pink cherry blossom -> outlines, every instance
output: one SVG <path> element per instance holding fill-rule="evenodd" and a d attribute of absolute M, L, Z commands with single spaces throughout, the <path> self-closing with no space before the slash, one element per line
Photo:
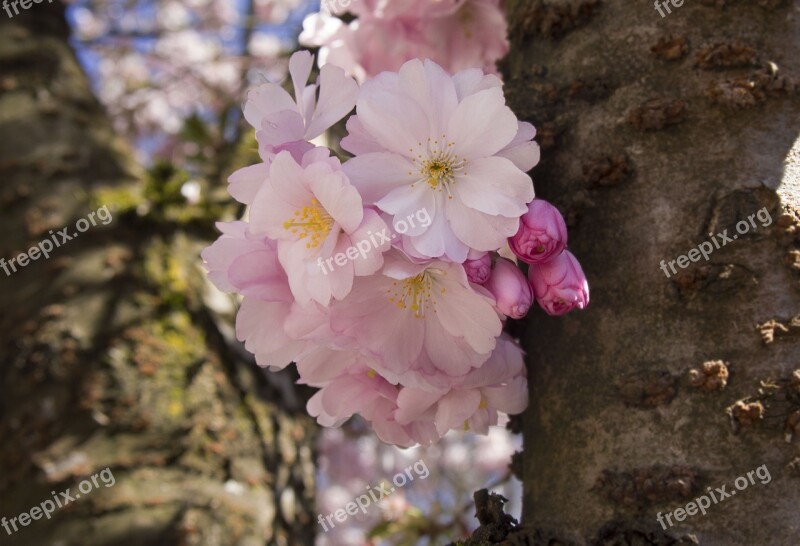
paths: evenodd
<path fill-rule="evenodd" d="M 427 446 L 439 441 L 442 436 L 431 421 L 418 420 L 407 424 L 401 424 L 394 417 L 398 407 L 396 399 L 391 401 L 384 398 L 379 403 L 374 405 L 368 419 L 377 435 L 383 442 L 396 445 L 400 447 L 411 447 L 417 445 Z"/>
<path fill-rule="evenodd" d="M 309 399 L 307 406 L 310 415 L 317 418 L 320 425 L 327 426 L 338 426 L 358 412 L 368 419 L 372 413 L 373 407 L 383 399 L 393 403 L 397 396 L 397 387 L 392 385 L 372 370 L 363 365 L 355 364 L 328 383 Z"/>
<path fill-rule="evenodd" d="M 498 0 L 351 0 L 345 10 L 357 15 L 356 19 L 348 24 L 326 13 L 313 14 L 306 19 L 300 42 L 305 45 L 321 48 L 319 57 L 320 65 L 334 64 L 363 81 L 384 71 L 396 71 L 407 61 L 416 58 L 429 58 L 452 72 L 477 67 L 489 72 L 496 72 L 495 62 L 508 52 L 507 24 Z"/>
<path fill-rule="evenodd" d="M 269 174 L 269 163 L 259 163 L 254 165 L 248 166 L 240 169 L 231 174 L 228 179 L 228 191 L 235 200 L 248 205 L 251 204 L 258 190 L 265 184 Z"/>
<path fill-rule="evenodd" d="M 526 315 L 533 301 L 530 284 L 520 269 L 512 262 L 504 258 L 498 258 L 495 262 L 491 277 L 483 286 L 493 295 L 496 301 L 495 306 L 497 310 L 505 315 L 515 319 L 521 319 Z"/>
<path fill-rule="evenodd" d="M 390 383 L 368 365 L 370 361 L 356 360 L 349 367 L 340 369 L 330 381 L 326 382 L 318 392 L 310 398 L 307 404 L 307 411 L 323 426 L 339 426 L 355 414 L 359 414 L 371 424 L 377 436 L 384 442 L 402 447 L 410 447 L 417 444 L 428 445 L 441 439 L 433 423 L 424 422 L 401 424 L 394 419 L 394 414 L 397 410 L 398 387 Z"/>
<path fill-rule="evenodd" d="M 297 358 L 296 362 L 300 379 L 299 383 L 305 384 L 315 387 L 323 387 L 341 376 L 351 373 L 355 370 L 361 370 L 366 373 L 379 367 L 378 361 L 374 358 L 362 353 L 355 347 L 335 347 L 331 344 L 330 346 L 320 346 L 303 354 Z"/>
<path fill-rule="evenodd" d="M 300 355 L 314 347 L 314 343 L 307 340 L 316 335 L 321 338 L 329 332 L 327 315 L 317 308 L 300 309 L 292 296 L 286 275 L 278 261 L 275 242 L 265 237 L 251 234 L 245 222 L 217 223 L 223 235 L 212 245 L 201 252 L 211 281 L 221 290 L 239 292 L 245 296 L 236 319 L 236 335 L 255 356 L 258 364 L 278 369 L 285 367 Z M 297 314 L 302 320 L 292 319 L 292 314 Z"/>
<path fill-rule="evenodd" d="M 507 26 L 506 18 L 498 0 L 468 0 L 459 2 L 451 0 L 447 2 L 423 2 L 428 5 L 443 4 L 450 4 L 452 8 L 438 17 L 427 17 L 424 21 L 424 31 L 432 48 L 436 53 L 433 60 L 442 59 L 442 65 L 452 72 L 480 66 L 488 72 L 496 72 L 495 62 L 508 53 Z"/>
<path fill-rule="evenodd" d="M 229 193 L 249 208 L 249 222 L 220 223 L 221 237 L 202 253 L 210 280 L 221 289 L 242 295 L 235 332 L 260 365 L 281 369 L 294 360 L 302 383 L 320 390 L 308 401 L 307 410 L 322 426 L 338 426 L 358 413 L 383 442 L 403 447 L 436 443 L 450 430 L 469 430 L 484 434 L 506 413 L 520 413 L 528 403 L 527 384 L 522 349 L 501 330 L 505 317 L 522 318 L 531 306 L 534 291 L 548 314 L 559 314 L 588 303 L 588 287 L 576 260 L 566 251 L 566 226 L 535 196 L 528 171 L 540 161 L 534 126 L 518 120 L 506 105 L 500 78 L 479 68 L 468 68 L 452 75 L 431 59 L 403 61 L 412 48 L 445 50 L 449 67 L 487 54 L 478 64 L 489 63 L 505 42 L 478 51 L 474 38 L 457 33 L 495 26 L 499 0 L 355 0 L 350 6 L 358 18 L 350 24 L 327 22 L 321 32 L 342 42 L 339 50 L 329 42 L 320 55 L 353 54 L 347 40 L 384 44 L 366 61 L 354 59 L 366 76 L 371 62 L 392 64 L 399 72 L 382 72 L 360 87 L 341 70 L 324 64 L 317 84 L 307 85 L 313 58 L 303 51 L 289 60 L 294 97 L 275 84 L 264 84 L 251 91 L 244 109 L 246 120 L 255 127 L 262 162 L 236 171 L 229 178 Z M 356 156 L 342 164 L 328 149 L 310 142 L 355 107 L 358 112 L 348 120 L 342 147 Z M 509 255 L 535 243 L 543 245 L 553 261 L 530 266 L 530 284 Z M 427 35 L 434 20 L 453 41 L 441 42 Z M 409 43 L 390 43 L 400 35 Z"/>
<path fill-rule="evenodd" d="M 397 402 L 399 387 L 391 384 L 377 372 L 366 365 L 364 361 L 357 361 L 351 366 L 339 371 L 333 379 L 325 383 L 322 387 L 307 403 L 307 411 L 323 426 L 339 426 L 355 414 L 359 414 L 371 424 L 377 436 L 384 442 L 402 447 L 410 447 L 417 444 L 430 445 L 441 438 L 433 422 L 421 421 L 403 424 L 397 422 L 394 416 L 398 409 Z"/>
<path fill-rule="evenodd" d="M 423 422 L 432 422 L 441 436 L 451 429 L 471 430 L 486 435 L 489 426 L 497 424 L 498 412 L 515 414 L 523 411 L 528 404 L 526 373 L 522 351 L 516 343 L 504 334 L 498 341 L 497 347 L 487 362 L 478 369 L 474 370 L 449 390 L 433 391 L 411 388 L 402 388 L 397 397 L 397 410 L 394 415 L 395 421 L 401 425 Z"/>
<path fill-rule="evenodd" d="M 372 76 L 387 70 L 397 70 L 407 61 L 414 58 L 425 58 L 431 56 L 430 47 L 426 46 L 420 22 L 393 18 L 385 18 L 364 20 L 359 19 L 345 25 L 340 19 L 320 14 L 310 15 L 304 23 L 304 30 L 300 38 L 305 45 L 320 47 L 319 58 L 319 66 L 337 66 L 360 82 L 364 82 Z"/>
<path fill-rule="evenodd" d="M 359 154 L 345 164 L 345 170 L 367 204 L 375 204 L 382 210 L 397 217 L 405 217 L 417 210 L 426 209 L 433 220 L 428 227 L 417 226 L 406 233 L 403 238 L 420 254 L 434 258 L 442 257 L 462 263 L 470 250 L 487 251 L 495 250 L 504 244 L 506 238 L 517 232 L 521 216 L 534 196 L 531 178 L 510 160 L 496 154 L 511 144 L 520 129 L 517 119 L 506 105 L 502 90 L 496 78 L 485 79 L 479 72 L 469 71 L 451 76 L 432 61 L 413 60 L 403 65 L 399 73 L 384 73 L 364 84 L 357 105 L 358 143 L 368 135 L 383 150 Z M 344 138 L 341 145 L 350 151 L 349 138 Z"/>
<path fill-rule="evenodd" d="M 529 171 L 538 164 L 540 157 L 540 149 L 538 144 L 533 140 L 536 135 L 536 131 L 533 125 L 528 122 L 519 122 L 517 134 L 507 146 L 497 153 L 498 156 L 507 158 L 511 161 L 521 170 L 525 172 Z"/>
<path fill-rule="evenodd" d="M 307 349 L 312 348 L 315 344 L 302 340 L 294 339 L 286 330 L 284 326 L 293 309 L 293 304 L 285 302 L 272 302 L 251 298 L 246 298 L 242 302 L 236 317 L 236 338 L 245 343 L 245 348 L 254 355 L 258 365 L 277 370 L 285 368 Z"/>
<path fill-rule="evenodd" d="M 385 264 L 380 274 L 357 278 L 349 296 L 331 306 L 331 326 L 335 332 L 353 338 L 358 345 L 381 361 L 382 367 L 379 371 L 396 382 L 400 375 L 413 369 L 415 363 L 425 362 L 430 373 L 440 371 L 451 376 L 463 375 L 487 360 L 501 331 L 501 322 L 492 305 L 493 301 L 488 294 L 477 291 L 470 285 L 463 268 L 458 264 L 440 261 L 418 264 L 405 259 L 398 250 L 387 252 Z"/>
<path fill-rule="evenodd" d="M 314 59 L 308 51 L 298 51 L 290 58 L 289 69 L 295 92 L 294 99 L 279 85 L 272 83 L 263 84 L 250 91 L 244 107 L 245 119 L 255 128 L 262 158 L 267 161 L 284 149 L 300 155 L 312 147 L 308 142 L 317 137 L 351 111 L 355 104 L 359 85 L 339 68 L 327 65 L 321 69 L 318 84 L 307 85 Z"/>
<path fill-rule="evenodd" d="M 523 261 L 532 264 L 542 264 L 552 259 L 565 249 L 568 237 L 566 224 L 561 214 L 553 205 L 541 199 L 534 199 L 528 206 L 528 212 L 522 216 L 518 232 L 509 239 L 509 244 L 514 253 Z"/>
<path fill-rule="evenodd" d="M 269 174 L 270 165 L 274 154 L 268 161 L 245 167 L 238 170 L 231 174 L 228 180 L 229 184 L 228 189 L 229 193 L 240 202 L 252 206 L 256 194 L 260 188 L 266 185 Z M 295 160 L 305 168 L 314 163 L 327 163 L 334 169 L 340 169 L 340 161 L 331 156 L 329 148 L 322 147 L 315 147 L 309 143 L 301 143 L 301 145 L 284 145 L 276 149 L 275 155 L 281 151 L 288 151 Z"/>
<path fill-rule="evenodd" d="M 216 287 L 225 292 L 247 291 L 254 286 L 262 288 L 273 288 L 253 295 L 267 300 L 292 302 L 293 298 L 288 290 L 288 281 L 284 272 L 277 261 L 275 243 L 264 236 L 250 233 L 246 222 L 236 221 L 227 223 L 219 222 L 215 225 L 222 234 L 216 242 L 202 251 L 201 256 L 208 271 L 208 277 Z M 250 282 L 242 268 L 252 257 L 256 258 L 262 268 L 258 273 L 262 282 L 257 284 Z M 253 270 L 248 265 L 247 270 Z"/>
<path fill-rule="evenodd" d="M 546 263 L 530 266 L 528 276 L 536 299 L 541 307 L 550 315 L 562 315 L 575 308 L 583 309 L 589 304 L 589 287 L 579 262 L 569 251 L 565 250 L 559 255 Z"/>
<path fill-rule="evenodd" d="M 376 211 L 363 207 L 359 193 L 349 182 L 335 157 L 309 162 L 305 166 L 298 163 L 288 151 L 278 153 L 271 165 L 268 179 L 254 197 L 251 213 L 251 230 L 256 233 L 263 233 L 277 241 L 278 257 L 287 274 L 293 295 L 301 305 L 306 305 L 311 299 L 327 306 L 332 297 L 340 300 L 350 292 L 354 276 L 370 275 L 379 269 L 383 262 L 382 253 L 389 248 L 390 242 L 383 240 L 375 246 L 378 239 L 374 234 L 385 232 L 387 227 Z M 333 263 L 333 256 L 346 253 L 363 241 L 367 241 L 365 252 L 356 254 L 350 252 L 346 261 Z M 319 160 L 317 149 L 310 152 Z"/>

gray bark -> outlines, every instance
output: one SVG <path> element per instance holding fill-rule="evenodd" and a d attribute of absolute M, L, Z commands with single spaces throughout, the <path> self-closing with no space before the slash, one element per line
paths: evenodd
<path fill-rule="evenodd" d="M 512 109 L 538 127 L 543 161 L 532 171 L 538 195 L 556 203 L 568 217 L 571 249 L 581 260 L 593 293 L 589 309 L 556 319 L 533 311 L 523 338 L 529 357 L 530 406 L 524 417 L 524 518 L 527 538 L 538 544 L 672 544 L 680 541 L 712 546 L 796 544 L 800 524 L 800 371 L 798 304 L 800 177 L 800 105 L 797 82 L 800 77 L 800 2 L 687 1 L 662 18 L 650 2 L 507 0 L 514 49 L 503 65 Z M 707 491 L 725 485 L 734 491 L 734 479 L 766 464 L 772 482 L 754 485 L 679 523 L 665 531 L 656 521 L 657 512 L 673 512 Z M 774 221 L 739 238 L 667 278 L 659 262 L 674 260 L 726 228 L 732 236 L 737 222 L 765 207 Z"/>

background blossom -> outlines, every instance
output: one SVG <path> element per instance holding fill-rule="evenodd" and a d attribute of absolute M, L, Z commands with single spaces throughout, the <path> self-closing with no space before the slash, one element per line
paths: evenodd
<path fill-rule="evenodd" d="M 340 66 L 361 81 L 385 71 L 397 71 L 405 61 L 415 58 L 430 58 L 451 72 L 477 67 L 492 73 L 496 71 L 495 63 L 508 52 L 507 25 L 499 0 L 354 0 L 345 8 L 356 15 L 356 19 L 346 24 L 339 18 L 323 13 L 313 14 L 306 19 L 300 40 L 303 45 L 320 48 L 320 63 Z"/>

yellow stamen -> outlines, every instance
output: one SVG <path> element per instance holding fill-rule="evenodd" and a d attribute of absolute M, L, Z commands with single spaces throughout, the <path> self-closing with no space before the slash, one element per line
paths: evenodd
<path fill-rule="evenodd" d="M 332 228 L 334 221 L 326 211 L 315 198 L 312 198 L 310 206 L 304 207 L 300 210 L 295 211 L 292 218 L 284 222 L 283 227 L 298 237 L 298 241 L 309 237 L 309 241 L 305 244 L 307 248 L 316 248 L 325 240 Z"/>
<path fill-rule="evenodd" d="M 428 272 L 424 272 L 416 276 L 400 281 L 396 281 L 392 283 L 392 287 L 388 292 L 390 296 L 388 301 L 394 303 L 401 309 L 409 309 L 414 312 L 415 318 L 424 318 L 426 310 L 430 307 L 436 314 L 436 301 L 432 298 L 433 290 L 433 278 Z"/>
<path fill-rule="evenodd" d="M 466 168 L 467 160 L 452 152 L 455 142 L 447 142 L 446 135 L 442 135 L 442 140 L 433 140 L 429 138 L 424 149 L 422 143 L 418 143 L 419 152 L 414 154 L 413 148 L 409 150 L 414 156 L 411 161 L 419 167 L 419 179 L 413 183 L 412 187 L 417 183 L 423 181 L 427 183 L 432 190 L 445 191 L 452 200 L 451 187 L 456 181 L 458 176 L 467 176 Z"/>

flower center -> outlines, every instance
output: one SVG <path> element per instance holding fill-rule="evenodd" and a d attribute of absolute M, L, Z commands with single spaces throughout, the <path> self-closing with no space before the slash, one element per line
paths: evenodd
<path fill-rule="evenodd" d="M 436 314 L 436 302 L 433 297 L 434 289 L 433 277 L 426 271 L 416 276 L 400 281 L 394 281 L 391 288 L 386 291 L 390 294 L 388 301 L 394 303 L 401 309 L 410 309 L 416 318 L 425 318 L 426 309 L 431 308 Z M 444 288 L 440 291 L 444 294 Z"/>
<path fill-rule="evenodd" d="M 412 184 L 412 188 L 419 182 L 425 181 L 432 190 L 447 191 L 449 198 L 453 199 L 450 186 L 456 182 L 457 177 L 467 175 L 466 168 L 467 160 L 452 152 L 452 148 L 456 143 L 447 141 L 446 135 L 442 135 L 442 140 L 433 140 L 429 137 L 424 147 L 422 142 L 418 142 L 417 150 L 409 149 L 412 155 L 412 162 L 419 168 L 418 179 Z M 409 176 L 414 176 L 414 172 L 409 172 Z"/>
<path fill-rule="evenodd" d="M 428 176 L 428 184 L 435 188 L 439 183 L 439 179 L 448 179 L 452 177 L 452 161 L 444 161 L 437 158 L 428 161 L 423 167 L 422 172 Z"/>
<path fill-rule="evenodd" d="M 292 218 L 284 222 L 283 227 L 298 237 L 298 241 L 309 237 L 309 241 L 306 244 L 306 248 L 317 248 L 325 239 L 331 230 L 334 223 L 333 219 L 314 197 L 310 205 L 299 210 L 294 211 Z"/>

